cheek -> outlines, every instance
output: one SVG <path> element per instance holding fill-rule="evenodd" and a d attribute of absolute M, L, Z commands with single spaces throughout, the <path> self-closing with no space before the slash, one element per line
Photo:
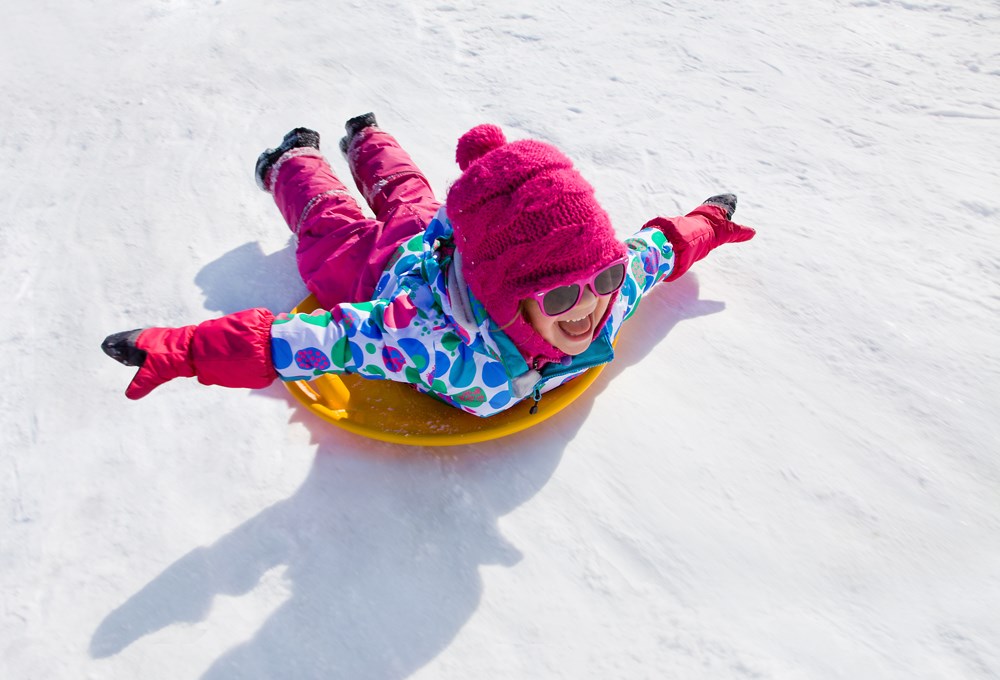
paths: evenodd
<path fill-rule="evenodd" d="M 610 300 L 610 296 L 606 296 L 601 298 L 597 308 L 595 311 L 595 320 L 598 322 L 603 318 L 609 306 Z"/>
<path fill-rule="evenodd" d="M 526 319 L 537 333 L 547 340 L 551 339 L 555 322 L 553 318 L 545 316 L 541 311 L 536 300 L 528 300 L 524 307 Z"/>
<path fill-rule="evenodd" d="M 555 324 L 553 320 L 547 317 L 542 316 L 531 320 L 531 324 L 535 331 L 544 338 L 549 339 L 551 338 L 553 329 Z"/>

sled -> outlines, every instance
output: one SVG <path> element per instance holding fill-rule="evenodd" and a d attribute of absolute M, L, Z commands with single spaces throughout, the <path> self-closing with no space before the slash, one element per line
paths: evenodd
<path fill-rule="evenodd" d="M 597 366 L 571 381 L 547 393 L 535 414 L 529 413 L 534 401 L 527 399 L 498 414 L 485 418 L 472 415 L 417 391 L 407 384 L 395 381 L 366 379 L 354 374 L 326 374 L 310 381 L 297 381 L 284 383 L 292 395 L 312 413 L 336 426 L 367 438 L 399 444 L 421 446 L 445 446 L 477 443 L 504 437 L 540 424 L 572 403 L 593 383 L 604 366 Z M 291 312 L 308 313 L 320 307 L 311 294 Z"/>

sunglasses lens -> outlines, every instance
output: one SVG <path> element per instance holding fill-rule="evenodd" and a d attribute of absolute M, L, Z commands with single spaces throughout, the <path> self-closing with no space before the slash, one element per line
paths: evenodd
<path fill-rule="evenodd" d="M 620 263 L 612 266 L 600 273 L 594 280 L 594 288 L 596 293 L 600 295 L 607 295 L 613 293 L 621 287 L 624 281 L 626 269 L 624 264 Z"/>
<path fill-rule="evenodd" d="M 544 295 L 542 302 L 543 309 L 546 314 L 550 316 L 556 316 L 565 312 L 575 306 L 580 296 L 580 287 L 576 284 L 566 286 L 562 286 L 553 289 Z"/>

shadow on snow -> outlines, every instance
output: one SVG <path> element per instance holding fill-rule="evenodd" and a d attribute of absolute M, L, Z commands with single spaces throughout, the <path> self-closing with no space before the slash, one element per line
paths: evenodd
<path fill-rule="evenodd" d="M 498 520 L 532 498 L 549 480 L 608 381 L 649 353 L 679 321 L 720 311 L 724 303 L 699 300 L 697 278 L 689 275 L 648 295 L 625 330 L 617 350 L 617 358 L 578 402 L 538 427 L 494 442 L 443 449 L 410 448 L 363 439 L 311 417 L 279 384 L 261 392 L 265 396 L 286 399 L 294 409 L 293 419 L 306 423 L 319 450 L 309 475 L 294 495 L 267 508 L 209 546 L 196 548 L 172 564 L 103 620 L 91 638 L 90 654 L 105 659 L 168 626 L 205 620 L 217 595 L 239 596 L 253 591 L 267 572 L 282 566 L 289 595 L 252 636 L 216 659 L 202 677 L 206 680 L 269 678 L 404 678 L 444 651 L 477 609 L 483 592 L 480 565 L 514 566 L 523 555 L 499 534 Z M 206 293 L 216 311 L 232 312 L 247 294 L 229 275 L 204 274 L 199 280 L 211 286 Z M 231 252 L 241 271 L 260 271 L 251 261 L 259 249 L 241 248 Z M 224 273 L 232 268 L 218 261 L 205 269 Z M 288 257 L 269 258 L 276 266 Z"/>

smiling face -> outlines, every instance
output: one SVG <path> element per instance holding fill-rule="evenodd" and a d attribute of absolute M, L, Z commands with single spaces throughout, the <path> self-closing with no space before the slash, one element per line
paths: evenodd
<path fill-rule="evenodd" d="M 530 324 L 539 335 L 552 345 L 566 354 L 573 356 L 581 354 L 590 346 L 597 326 L 604 317 L 611 299 L 611 295 L 597 296 L 587 286 L 584 290 L 578 304 L 561 315 L 550 317 L 544 314 L 535 299 L 524 300 L 524 314 Z"/>

